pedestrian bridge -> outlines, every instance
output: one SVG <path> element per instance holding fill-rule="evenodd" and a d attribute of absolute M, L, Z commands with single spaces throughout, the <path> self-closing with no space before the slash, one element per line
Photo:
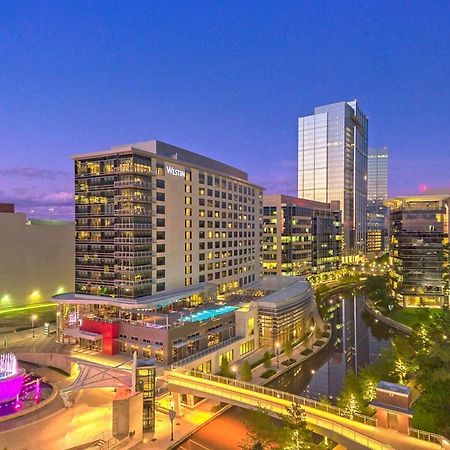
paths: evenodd
<path fill-rule="evenodd" d="M 410 430 L 410 435 L 402 434 L 392 430 L 377 428 L 375 418 L 356 413 L 351 421 L 340 408 L 303 397 L 274 389 L 216 375 L 208 374 L 193 370 L 176 369 L 164 372 L 164 377 L 174 395 L 176 410 L 179 406 L 179 394 L 194 395 L 219 401 L 250 409 L 263 408 L 275 414 L 285 413 L 287 408 L 293 403 L 299 403 L 304 409 L 307 423 L 318 432 L 349 448 L 354 449 L 366 448 L 380 450 L 397 448 L 403 450 L 424 449 L 429 450 L 447 448 L 447 443 L 441 436 L 413 429 Z"/>

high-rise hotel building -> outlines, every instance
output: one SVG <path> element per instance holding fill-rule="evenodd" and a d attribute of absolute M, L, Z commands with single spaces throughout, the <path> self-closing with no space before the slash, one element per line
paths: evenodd
<path fill-rule="evenodd" d="M 384 148 L 370 148 L 368 155 L 368 201 L 367 205 L 368 225 L 367 250 L 370 253 L 377 253 L 385 251 L 388 246 L 388 225 L 387 208 L 384 204 L 388 197 L 388 150 L 385 146 Z"/>
<path fill-rule="evenodd" d="M 201 155 L 158 141 L 151 141 L 115 147 L 110 150 L 74 156 L 75 166 L 75 217 L 76 221 L 75 268 L 75 292 L 58 295 L 53 298 L 58 304 L 58 340 L 75 339 L 81 346 L 111 354 L 133 350 L 168 363 L 235 337 L 238 329 L 235 319 L 237 307 L 220 308 L 214 305 L 217 295 L 259 281 L 261 272 L 260 251 L 262 219 L 262 189 L 249 181 L 245 172 Z"/>
<path fill-rule="evenodd" d="M 298 129 L 298 197 L 311 200 L 328 203 L 339 201 L 342 212 L 344 243 L 344 255 L 362 254 L 366 252 L 367 224 L 367 163 L 368 141 L 368 119 L 356 101 L 343 102 L 316 107 L 313 115 L 299 118 Z"/>
<path fill-rule="evenodd" d="M 252 283 L 260 277 L 260 236 L 262 200 L 262 189 L 249 182 L 246 173 L 222 163 L 177 147 L 157 141 L 150 141 L 118 147 L 105 151 L 75 156 L 76 276 L 76 293 L 121 298 L 136 298 L 211 282 L 217 285 L 217 291 L 222 292 Z"/>

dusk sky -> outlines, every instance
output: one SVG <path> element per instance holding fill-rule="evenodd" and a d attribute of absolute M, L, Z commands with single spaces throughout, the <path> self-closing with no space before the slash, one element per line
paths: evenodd
<path fill-rule="evenodd" d="M 312 114 L 314 106 L 357 98 L 369 119 L 369 146 L 388 146 L 390 153 L 390 195 L 416 194 L 422 184 L 431 188 L 450 187 L 450 1 L 363 1 L 359 2 L 315 1 L 179 1 L 105 1 L 23 2 L 13 0 L 0 3 L 0 201 L 16 202 L 18 209 L 37 217 L 49 217 L 49 208 L 54 208 L 53 218 L 73 218 L 73 167 L 70 155 L 144 140 L 157 139 L 213 157 L 249 172 L 250 178 L 270 191 L 296 195 L 297 139 L 297 117 Z"/>

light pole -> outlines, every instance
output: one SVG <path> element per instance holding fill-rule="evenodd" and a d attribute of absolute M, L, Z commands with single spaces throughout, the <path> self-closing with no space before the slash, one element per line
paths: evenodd
<path fill-rule="evenodd" d="M 281 346 L 279 342 L 276 342 L 275 347 L 275 351 L 277 359 L 277 369 L 279 369 L 279 357 L 281 349 Z"/>
<path fill-rule="evenodd" d="M 174 440 L 173 429 L 173 423 L 176 416 L 176 413 L 174 409 L 174 400 L 171 400 L 170 403 L 169 417 L 171 424 L 171 439 L 169 440 L 173 441 Z"/>
<path fill-rule="evenodd" d="M 33 314 L 31 317 L 31 321 L 32 335 L 33 340 L 35 337 L 35 330 L 34 326 L 35 322 L 37 319 L 37 315 Z"/>

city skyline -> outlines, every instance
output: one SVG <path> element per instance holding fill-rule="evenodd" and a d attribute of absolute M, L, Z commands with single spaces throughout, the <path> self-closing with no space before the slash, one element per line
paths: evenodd
<path fill-rule="evenodd" d="M 2 106 L 0 110 L 0 126 L 3 148 L 0 171 L 0 199 L 17 203 L 17 209 L 38 217 L 73 218 L 73 192 L 70 181 L 73 171 L 70 155 L 129 142 L 157 139 L 174 143 L 247 170 L 251 179 L 265 187 L 268 193 L 296 194 L 297 118 L 309 114 L 315 106 L 356 99 L 362 104 L 371 124 L 369 147 L 391 147 L 390 196 L 415 194 L 423 185 L 432 188 L 449 187 L 444 161 L 448 160 L 449 130 L 445 127 L 449 120 L 448 98 L 438 94 L 446 91 L 449 68 L 445 13 L 449 5 L 436 3 L 427 7 L 427 16 L 423 18 L 421 2 L 411 2 L 406 10 L 400 5 L 384 3 L 354 6 L 350 3 L 339 7 L 306 5 L 269 3 L 260 8 L 207 5 L 203 7 L 152 5 L 134 9 L 99 3 L 87 9 L 81 4 L 67 6 L 44 3 L 39 7 L 16 2 L 1 6 L 2 58 L 8 61 L 8 70 L 1 74 Z M 342 33 L 342 23 L 349 15 L 354 18 L 352 34 Z"/>

